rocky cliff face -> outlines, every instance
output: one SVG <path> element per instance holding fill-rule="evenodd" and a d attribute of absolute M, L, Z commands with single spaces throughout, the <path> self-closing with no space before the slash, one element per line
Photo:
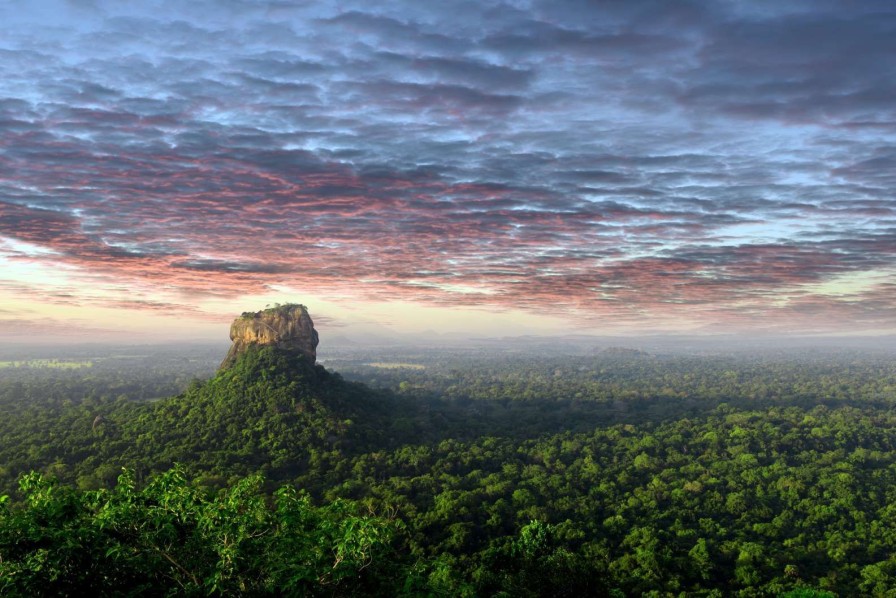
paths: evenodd
<path fill-rule="evenodd" d="M 231 326 L 230 335 L 233 344 L 221 365 L 222 369 L 232 366 L 240 354 L 252 345 L 272 345 L 282 349 L 299 352 L 309 358 L 312 364 L 316 359 L 316 348 L 319 342 L 318 334 L 305 306 L 294 304 L 289 304 L 253 313 L 247 312 L 235 319 Z"/>

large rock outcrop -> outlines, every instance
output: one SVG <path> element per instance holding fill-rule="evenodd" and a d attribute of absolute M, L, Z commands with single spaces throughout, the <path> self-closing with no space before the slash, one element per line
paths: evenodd
<path fill-rule="evenodd" d="M 239 355 L 252 345 L 271 345 L 283 349 L 300 353 L 308 358 L 313 365 L 316 359 L 316 348 L 319 342 L 318 334 L 305 306 L 296 304 L 289 304 L 254 312 L 245 312 L 232 323 L 230 331 L 230 338 L 234 342 L 220 367 L 223 369 L 232 366 L 236 361 Z"/>

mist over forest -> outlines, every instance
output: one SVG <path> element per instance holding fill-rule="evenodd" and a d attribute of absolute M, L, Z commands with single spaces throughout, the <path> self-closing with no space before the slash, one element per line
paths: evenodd
<path fill-rule="evenodd" d="M 247 352 L 231 368 L 218 371 L 225 348 L 220 345 L 5 347 L 0 354 L 0 493 L 8 496 L 0 514 L 1 587 L 12 595 L 90 590 L 105 593 L 169 587 L 210 594 L 235 592 L 337 595 L 656 595 L 829 596 L 884 593 L 896 582 L 896 565 L 891 565 L 890 498 L 896 495 L 896 353 L 890 339 L 764 339 L 734 344 L 727 338 L 485 339 L 460 346 L 343 345 L 321 342 L 317 366 L 270 347 Z M 312 551 L 299 537 L 334 547 L 335 559 Z M 244 530 L 235 545 L 218 533 L 234 524 Z M 263 496 L 278 496 L 279 511 L 264 508 Z M 165 526 L 175 526 L 183 541 L 165 540 Z M 56 548 L 38 564 L 32 559 L 41 546 Z M 206 519 L 215 509 L 228 509 L 228 519 Z M 76 546 L 55 546 L 77 530 Z M 135 523 L 145 530 L 137 537 L 123 531 Z M 179 495 L 179 506 L 153 511 Z M 121 573 L 116 581 L 102 573 L 112 567 Z M 178 564 L 151 556 L 160 549 Z M 306 522 L 300 531 L 284 513 Z"/>

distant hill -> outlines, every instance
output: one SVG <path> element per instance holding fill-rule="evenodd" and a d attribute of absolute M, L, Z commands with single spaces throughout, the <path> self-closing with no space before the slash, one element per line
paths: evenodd
<path fill-rule="evenodd" d="M 642 350 L 625 347 L 615 346 L 606 348 L 600 351 L 599 354 L 606 356 L 613 356 L 630 358 L 631 357 L 650 357 L 651 354 Z"/>

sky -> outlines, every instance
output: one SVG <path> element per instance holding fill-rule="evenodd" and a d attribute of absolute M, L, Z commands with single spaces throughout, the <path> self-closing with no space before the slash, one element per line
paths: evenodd
<path fill-rule="evenodd" d="M 305 303 L 322 334 L 440 332 L 492 336 L 586 334 L 882 335 L 896 332 L 896 6 L 888 2 L 812 1 L 395 1 L 113 0 L 7 0 L 0 4 L 0 341 L 225 339 L 232 317 L 277 302 Z"/>

